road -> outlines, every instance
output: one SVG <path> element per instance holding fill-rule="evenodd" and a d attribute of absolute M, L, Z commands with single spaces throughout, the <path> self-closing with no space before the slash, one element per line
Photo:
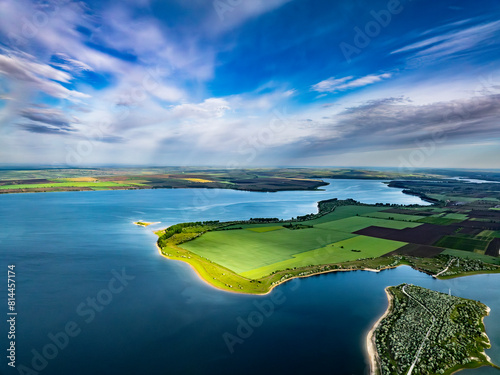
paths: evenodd
<path fill-rule="evenodd" d="M 453 257 L 449 262 L 445 269 L 444 269 L 438 273 L 432 276 L 435 278 L 436 278 L 440 275 L 447 271 L 451 265 L 452 263 L 455 259 Z"/>
<path fill-rule="evenodd" d="M 430 313 L 432 317 L 432 324 L 428 331 L 427 332 L 417 352 L 414 360 L 410 367 L 408 373 L 407 371 L 407 375 L 411 375 L 414 368 L 418 360 L 425 343 L 428 338 L 433 327 L 435 323 L 436 319 L 433 313 L 424 305 L 419 301 L 413 297 L 411 296 L 405 291 L 406 285 L 402 288 L 403 293 L 410 299 L 412 299 L 422 306 L 422 307 Z"/>

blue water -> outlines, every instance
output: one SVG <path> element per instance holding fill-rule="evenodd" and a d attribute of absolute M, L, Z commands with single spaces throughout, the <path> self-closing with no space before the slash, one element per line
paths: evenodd
<path fill-rule="evenodd" d="M 200 281 L 188 265 L 159 257 L 152 228 L 141 228 L 131 223 L 138 220 L 159 221 L 158 228 L 183 221 L 219 219 L 224 220 L 269 217 L 287 218 L 316 211 L 316 201 L 329 198 L 352 198 L 369 203 L 419 203 L 419 198 L 405 195 L 376 181 L 334 180 L 324 191 L 257 193 L 223 190 L 156 190 L 0 195 L 0 273 L 6 275 L 8 264 L 16 264 L 17 292 L 17 364 L 36 369 L 39 374 L 258 374 L 307 373 L 364 374 L 367 369 L 364 352 L 365 335 L 371 325 L 386 309 L 385 286 L 408 282 L 457 295 L 481 300 L 492 308 L 492 313 L 485 321 L 494 348 L 487 353 L 500 364 L 500 301 L 498 289 L 499 275 L 481 275 L 448 281 L 439 281 L 406 267 L 378 273 L 356 271 L 322 275 L 283 284 L 267 296 L 238 295 L 217 290 Z M 73 336 L 59 342 L 61 348 L 52 345 L 51 334 L 60 338 L 68 323 Z M 0 358 L 0 374 L 18 374 L 17 370 L 8 368 L 3 354 Z M 0 332 L 2 354 L 7 352 L 6 322 Z M 6 307 L 6 282 L 0 282 L 0 303 Z M 123 271 L 133 279 L 109 284 Z M 88 298 L 98 298 L 96 308 L 89 308 Z M 51 359 L 42 362 L 36 353 L 43 353 Z M 481 369 L 473 372 L 487 374 L 491 370 Z"/>

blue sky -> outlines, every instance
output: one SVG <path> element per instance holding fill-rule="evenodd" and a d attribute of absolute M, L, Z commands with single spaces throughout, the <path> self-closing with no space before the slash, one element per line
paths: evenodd
<path fill-rule="evenodd" d="M 127 165 L 213 165 L 225 167 L 264 166 L 359 166 L 500 168 L 500 3 L 492 0 L 463 1 L 391 0 L 377 1 L 263 0 L 61 1 L 0 0 L 0 164 L 41 164 L 58 166 Z"/>

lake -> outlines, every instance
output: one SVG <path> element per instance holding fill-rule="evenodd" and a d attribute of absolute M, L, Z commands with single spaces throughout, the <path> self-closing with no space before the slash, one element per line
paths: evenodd
<path fill-rule="evenodd" d="M 7 264 L 16 264 L 17 294 L 17 366 L 38 367 L 38 374 L 260 374 L 305 373 L 364 374 L 367 370 L 364 348 L 366 332 L 387 307 L 384 287 L 405 282 L 482 301 L 492 308 L 491 315 L 484 320 L 494 347 L 488 353 L 495 363 L 500 363 L 500 301 L 498 289 L 500 275 L 480 275 L 441 282 L 407 267 L 375 273 L 358 271 L 327 274 L 284 283 L 267 296 L 240 295 L 214 289 L 201 281 L 187 264 L 165 259 L 158 254 L 152 230 L 185 221 L 247 219 L 251 217 L 278 217 L 283 219 L 315 212 L 317 200 L 333 198 L 351 198 L 368 203 L 424 203 L 417 197 L 402 194 L 400 189 L 389 188 L 379 181 L 357 180 L 327 180 L 332 183 L 321 191 L 267 193 L 198 189 L 74 192 L 0 195 L 0 240 L 2 272 L 7 275 Z M 0 360 L 0 374 L 18 374 L 17 370 L 8 368 L 4 354 Z M 139 220 L 162 223 L 144 229 L 131 224 Z M 6 353 L 8 325 L 3 323 L 2 348 Z M 1 303 L 6 306 L 6 282 L 0 284 Z M 466 373 L 489 374 L 498 371 L 485 368 Z M 227 339 L 239 335 L 238 343 Z M 43 360 L 38 353 L 43 353 L 51 359 Z M 59 348 L 51 343 L 58 340 Z"/>

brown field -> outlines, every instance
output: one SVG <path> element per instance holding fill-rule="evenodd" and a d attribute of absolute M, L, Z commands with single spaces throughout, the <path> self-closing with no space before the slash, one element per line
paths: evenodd
<path fill-rule="evenodd" d="M 400 209 L 392 208 L 386 210 L 380 211 L 383 212 L 397 214 L 415 215 L 422 216 L 431 216 L 436 214 L 436 212 L 428 212 L 416 210 L 406 209 Z"/>
<path fill-rule="evenodd" d="M 498 223 L 483 221 L 466 220 L 456 224 L 463 227 L 467 227 L 478 228 L 482 230 L 500 230 L 500 223 Z"/>
<path fill-rule="evenodd" d="M 496 238 L 492 240 L 489 245 L 485 252 L 485 255 L 488 255 L 498 257 L 500 254 L 499 255 L 500 243 L 500 238 Z"/>
<path fill-rule="evenodd" d="M 459 229 L 461 230 L 457 233 L 464 234 L 475 236 L 482 232 L 483 230 L 479 228 L 467 227 L 461 227 L 460 225 L 456 225 L 454 226 L 457 230 Z"/>
<path fill-rule="evenodd" d="M 414 228 L 406 228 L 401 230 L 371 226 L 353 233 L 363 235 L 379 238 L 410 243 L 424 245 L 432 245 L 445 235 L 449 235 L 454 232 L 455 228 L 448 226 L 443 226 L 426 223 Z"/>
<path fill-rule="evenodd" d="M 500 211 L 490 210 L 473 210 L 467 215 L 471 218 L 489 219 L 491 220 L 500 221 Z"/>
<path fill-rule="evenodd" d="M 445 250 L 439 247 L 423 245 L 415 244 L 408 244 L 394 251 L 384 255 L 384 257 L 396 255 L 406 255 L 416 257 L 426 257 L 428 258 L 435 257 Z"/>
<path fill-rule="evenodd" d="M 28 179 L 26 180 L 6 180 L 0 181 L 0 186 L 6 185 L 10 185 L 29 184 L 36 184 L 53 183 L 53 181 L 45 179 Z"/>

